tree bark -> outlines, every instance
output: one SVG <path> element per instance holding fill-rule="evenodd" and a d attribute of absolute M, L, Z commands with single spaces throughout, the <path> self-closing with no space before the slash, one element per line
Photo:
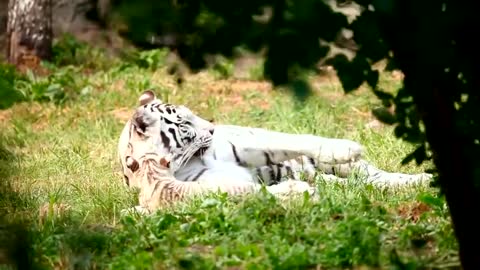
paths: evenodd
<path fill-rule="evenodd" d="M 452 223 L 459 246 L 459 254 L 463 269 L 480 269 L 480 256 L 478 256 L 478 245 L 480 242 L 480 219 L 471 217 L 480 210 L 480 193 L 478 188 L 475 184 L 475 164 L 472 164 L 472 158 L 467 154 L 469 149 L 476 147 L 465 137 L 456 132 L 458 128 L 455 127 L 455 111 L 453 101 L 446 98 L 441 94 L 451 91 L 447 86 L 442 89 L 432 89 L 433 100 L 430 101 L 430 106 L 422 102 L 417 102 L 419 108 L 423 114 L 423 120 L 426 130 L 427 139 L 431 146 L 434 156 L 434 162 L 439 172 L 440 183 L 445 193 L 445 197 L 450 211 Z"/>
<path fill-rule="evenodd" d="M 9 62 L 15 65 L 20 69 L 29 68 L 36 68 L 39 64 L 41 60 L 47 60 L 51 57 L 52 33 L 52 0 L 10 0 L 8 7 L 7 38 L 7 58 Z"/>
<path fill-rule="evenodd" d="M 451 92 L 455 87 L 454 78 L 444 79 L 447 75 L 433 72 L 434 68 L 417 59 L 409 58 L 407 52 L 400 50 L 393 50 L 399 57 L 404 56 L 404 60 L 400 64 L 405 75 L 404 86 L 412 90 L 414 102 L 425 126 L 426 139 L 430 146 L 433 156 L 433 161 L 438 171 L 440 186 L 445 195 L 446 200 L 450 213 L 452 225 L 459 247 L 459 256 L 463 269 L 480 269 L 480 256 L 478 256 L 478 246 L 480 242 L 480 220 L 473 217 L 480 208 L 480 190 L 476 183 L 475 169 L 478 165 L 475 158 L 468 152 L 476 148 L 472 140 L 463 134 L 456 124 L 458 117 Z M 440 82 L 438 78 L 444 78 Z"/>
<path fill-rule="evenodd" d="M 476 15 L 471 13 L 477 10 L 467 1 L 455 2 L 455 7 L 451 6 L 453 13 L 461 11 L 462 17 L 452 17 L 447 29 L 435 25 L 446 25 L 445 20 L 446 15 L 439 15 L 441 8 L 435 9 L 439 2 L 432 1 L 428 4 L 418 5 L 418 1 L 403 1 L 398 2 L 393 11 L 382 17 L 382 31 L 388 42 L 392 47 L 395 62 L 405 75 L 404 86 L 413 97 L 413 101 L 425 127 L 426 139 L 430 146 L 434 163 L 438 171 L 440 185 L 445 197 L 450 212 L 451 220 L 459 248 L 459 256 L 463 269 L 480 269 L 480 257 L 477 252 L 480 241 L 480 220 L 475 217 L 480 208 L 480 175 L 475 173 L 479 165 L 478 153 L 472 154 L 477 148 L 471 134 L 467 133 L 457 124 L 465 118 L 455 107 L 455 95 L 460 91 L 467 93 L 470 99 L 477 100 L 480 80 L 471 74 L 478 74 L 478 62 L 480 58 L 474 39 L 478 32 L 478 27 L 471 22 Z M 458 68 L 462 73 L 470 75 L 476 82 L 469 81 L 468 89 L 458 90 L 458 73 L 446 73 L 445 68 Z M 450 52 L 452 39 L 456 41 L 455 56 L 458 62 L 442 57 Z M 467 129 L 471 129 L 478 120 L 477 116 L 469 115 L 472 121 Z M 462 40 L 458 38 L 459 33 L 466 33 Z M 452 38 L 446 40 L 445 36 Z"/>

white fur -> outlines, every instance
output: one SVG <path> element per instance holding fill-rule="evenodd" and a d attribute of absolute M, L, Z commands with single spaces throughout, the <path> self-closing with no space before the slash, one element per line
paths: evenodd
<path fill-rule="evenodd" d="M 258 183 L 258 170 L 272 173 L 271 164 L 281 163 L 288 166 L 294 170 L 294 180 L 300 180 L 298 176 L 301 170 L 312 176 L 320 169 L 332 179 L 331 174 L 344 178 L 356 171 L 366 176 L 367 181 L 380 186 L 391 185 L 401 185 L 413 183 L 421 183 L 431 178 L 431 174 L 413 174 L 391 173 L 379 169 L 362 159 L 363 148 L 360 144 L 354 141 L 344 139 L 328 138 L 311 134 L 292 134 L 263 129 L 230 125 L 216 125 L 210 148 L 204 153 L 202 157 L 194 156 L 187 163 L 175 170 L 174 174 L 177 179 L 183 181 L 190 181 L 194 179 L 201 182 L 224 181 L 251 182 Z M 185 113 L 191 123 L 197 128 L 199 133 L 206 132 L 202 129 L 211 131 L 213 124 L 194 114 L 187 108 L 183 106 L 178 106 L 178 110 Z M 127 177 L 132 174 L 125 167 L 125 157 L 128 141 L 129 122 L 128 121 L 120 137 L 118 148 L 120 157 L 124 172 Z M 155 123 L 156 126 L 152 126 L 151 131 L 155 133 L 161 129 L 158 113 L 152 113 L 148 110 L 144 110 L 141 115 L 149 123 Z M 144 105 L 150 102 L 161 102 L 151 93 L 141 95 L 140 104 Z M 160 144 L 158 151 L 165 151 Z M 304 162 L 314 160 L 314 168 L 312 163 Z M 138 183 L 130 183 L 131 187 Z M 143 110 L 141 105 L 138 110 Z"/>

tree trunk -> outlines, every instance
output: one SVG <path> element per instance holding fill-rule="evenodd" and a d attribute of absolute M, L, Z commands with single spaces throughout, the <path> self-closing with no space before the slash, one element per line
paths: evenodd
<path fill-rule="evenodd" d="M 41 60 L 48 60 L 51 56 L 52 32 L 52 4 L 51 0 L 10 0 L 8 7 L 7 38 L 7 58 L 9 62 L 15 65 L 21 70 L 27 68 L 36 68 Z"/>
<path fill-rule="evenodd" d="M 455 111 L 453 101 L 445 97 L 444 93 L 451 91 L 448 86 L 441 89 L 433 89 L 432 94 L 433 100 L 430 100 L 429 105 L 424 102 L 417 102 L 418 106 L 421 111 L 426 130 L 427 139 L 431 147 L 434 154 L 434 162 L 439 172 L 439 181 L 444 192 L 451 216 L 452 223 L 459 246 L 459 253 L 461 262 L 464 269 L 480 269 L 480 256 L 478 256 L 478 246 L 480 242 L 480 220 L 474 217 L 480 208 L 480 193 L 478 188 L 475 184 L 475 165 L 473 162 L 472 157 L 468 154 L 468 150 L 476 147 L 468 139 L 458 133 L 458 129 L 455 125 Z"/>
<path fill-rule="evenodd" d="M 459 255 L 463 269 L 480 269 L 480 257 L 477 252 L 480 242 L 480 221 L 476 216 L 480 208 L 480 175 L 475 173 L 480 163 L 478 153 L 471 154 L 478 148 L 473 139 L 471 129 L 478 123 L 475 115 L 464 116 L 455 107 L 455 95 L 460 91 L 468 93 L 469 99 L 478 100 L 477 90 L 480 86 L 480 80 L 471 74 L 478 74 L 478 62 L 480 58 L 474 38 L 478 35 L 478 27 L 472 23 L 476 17 L 474 5 L 466 1 L 456 2 L 452 10 L 461 11 L 462 18 L 452 17 L 449 27 L 434 27 L 439 24 L 445 26 L 445 16 L 438 13 L 435 5 L 442 3 L 433 1 L 428 4 L 418 5 L 418 1 L 404 1 L 399 1 L 393 10 L 382 17 L 382 31 L 392 48 L 395 62 L 405 75 L 404 86 L 413 97 L 413 101 L 425 127 L 426 139 L 430 146 L 434 163 L 438 171 L 440 185 L 445 197 L 450 212 L 451 220 L 459 248 Z M 458 71 L 467 74 L 477 82 L 469 82 L 468 89 L 458 90 Z M 461 61 L 456 62 L 448 58 L 440 59 L 452 51 L 452 41 L 455 40 L 455 57 Z M 470 131 L 463 130 L 459 124 L 466 119 L 473 119 L 466 128 Z M 447 73 L 445 68 L 458 68 L 457 73 Z M 462 39 L 457 38 L 464 32 Z M 443 38 L 446 36 L 452 39 Z"/>
<path fill-rule="evenodd" d="M 445 195 L 446 200 L 450 213 L 452 224 L 459 247 L 459 255 L 463 269 L 480 269 L 480 256 L 478 256 L 478 246 L 480 242 L 480 220 L 474 216 L 480 208 L 480 190 L 476 183 L 478 177 L 475 173 L 478 158 L 472 157 L 469 151 L 476 148 L 473 141 L 462 133 L 456 123 L 459 119 L 451 92 L 455 89 L 454 78 L 444 79 L 449 75 L 435 73 L 434 69 L 423 61 L 416 61 L 404 56 L 406 60 L 401 64 L 405 77 L 404 83 L 405 87 L 411 89 L 415 104 L 425 126 L 426 139 L 430 146 L 433 156 L 433 161 L 438 171 L 440 186 Z M 394 52 L 401 56 L 407 55 L 404 51 L 398 50 Z"/>

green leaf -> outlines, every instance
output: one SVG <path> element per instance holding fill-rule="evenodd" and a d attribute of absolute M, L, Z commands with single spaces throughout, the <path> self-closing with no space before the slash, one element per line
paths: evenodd
<path fill-rule="evenodd" d="M 444 201 L 442 198 L 434 196 L 430 194 L 426 193 L 422 193 L 417 196 L 417 200 L 431 206 L 442 209 L 444 205 Z"/>
<path fill-rule="evenodd" d="M 209 199 L 205 199 L 202 203 L 200 207 L 203 208 L 209 208 L 216 207 L 216 206 L 221 204 L 221 202 L 219 200 L 211 198 L 207 198 Z"/>

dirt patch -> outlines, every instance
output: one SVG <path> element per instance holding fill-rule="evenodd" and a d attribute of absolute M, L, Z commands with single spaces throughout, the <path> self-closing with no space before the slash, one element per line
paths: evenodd
<path fill-rule="evenodd" d="M 322 67 L 322 73 L 318 75 L 313 77 L 310 81 L 311 84 L 313 88 L 318 90 L 327 85 L 329 86 L 333 85 L 337 85 L 341 88 L 341 83 L 334 70 L 333 71 L 333 67 L 328 66 L 326 67 Z M 343 91 L 338 91 L 341 92 L 343 95 Z"/>
<path fill-rule="evenodd" d="M 110 113 L 117 119 L 121 122 L 124 123 L 128 121 L 132 115 L 132 111 L 131 108 L 123 107 L 124 108 L 119 108 L 111 111 L 108 113 Z"/>
<path fill-rule="evenodd" d="M 37 131 L 42 131 L 44 130 L 50 125 L 48 121 L 46 120 L 39 120 L 32 124 L 32 128 L 33 130 L 39 132 Z"/>
<path fill-rule="evenodd" d="M 424 203 L 420 202 L 414 202 L 416 203 L 401 205 L 397 210 L 397 214 L 403 218 L 410 220 L 414 222 L 417 222 L 422 214 L 430 211 L 431 207 Z"/>
<path fill-rule="evenodd" d="M 188 251 L 194 253 L 208 253 L 212 251 L 213 250 L 213 246 L 206 245 L 194 244 L 187 248 Z"/>
<path fill-rule="evenodd" d="M 51 124 L 49 118 L 54 114 L 61 115 L 65 115 L 69 113 L 69 109 L 65 108 L 60 111 L 56 109 L 55 105 L 51 104 L 43 104 L 36 103 L 27 105 L 30 107 L 25 107 L 22 109 L 29 110 L 28 113 L 30 119 L 35 119 L 31 126 L 33 131 L 37 132 L 42 131 L 48 128 Z"/>
<path fill-rule="evenodd" d="M 39 131 L 45 129 L 49 124 L 47 119 L 52 112 L 54 107 L 54 105 L 49 105 L 41 104 L 33 102 L 34 103 L 20 103 L 13 105 L 15 106 L 6 110 L 0 110 L 0 122 L 3 124 L 8 124 L 12 118 L 23 119 L 28 119 L 31 124 L 34 131 Z"/>
<path fill-rule="evenodd" d="M 374 119 L 366 124 L 365 123 L 365 128 L 369 129 L 378 130 L 384 128 L 386 125 L 378 120 L 376 119 Z"/>
<path fill-rule="evenodd" d="M 218 81 L 211 82 L 206 85 L 206 89 L 208 92 L 222 94 L 227 94 L 231 92 L 236 93 L 255 90 L 260 92 L 267 93 L 272 90 L 272 84 L 268 82 L 264 81 L 237 80 L 216 80 Z"/>
<path fill-rule="evenodd" d="M 71 206 L 67 204 L 61 203 L 55 203 L 51 205 L 50 203 L 46 203 L 40 207 L 39 210 L 39 222 L 44 225 L 47 220 L 47 219 L 56 218 L 64 217 L 71 208 Z"/>
<path fill-rule="evenodd" d="M 126 86 L 126 84 L 124 80 L 116 80 L 116 82 L 115 80 L 111 86 L 111 89 L 118 92 L 123 92 L 125 90 Z"/>
<path fill-rule="evenodd" d="M 9 121 L 12 117 L 12 111 L 10 110 L 0 110 L 0 122 L 5 123 Z"/>
<path fill-rule="evenodd" d="M 271 92 L 273 88 L 271 83 L 264 81 L 234 80 L 220 80 L 212 82 L 208 82 L 205 86 L 205 91 L 211 95 L 221 96 L 223 102 L 219 110 L 223 112 L 228 112 L 235 108 L 241 108 L 242 111 L 246 111 L 253 106 L 266 110 L 270 108 L 270 104 L 267 99 L 264 99 L 263 96 Z M 248 98 L 248 93 L 260 93 L 260 95 L 256 95 Z"/>

